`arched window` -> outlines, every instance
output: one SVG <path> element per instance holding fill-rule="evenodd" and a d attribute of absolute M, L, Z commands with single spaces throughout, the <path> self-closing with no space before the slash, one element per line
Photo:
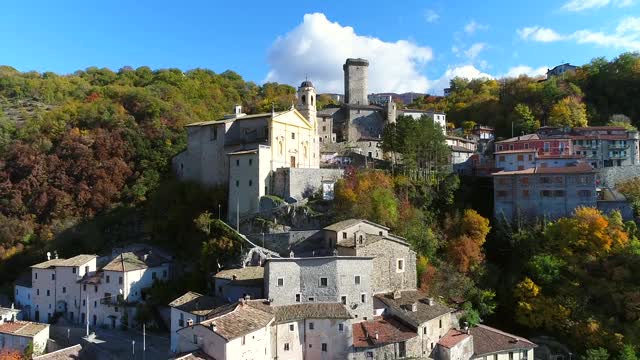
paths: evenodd
<path fill-rule="evenodd" d="M 306 96 L 304 95 L 302 95 L 301 99 L 303 104 L 306 102 Z"/>

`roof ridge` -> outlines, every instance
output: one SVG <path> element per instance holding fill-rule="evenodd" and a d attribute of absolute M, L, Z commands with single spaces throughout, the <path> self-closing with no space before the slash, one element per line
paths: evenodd
<path fill-rule="evenodd" d="M 478 323 L 480 324 L 477 324 L 477 327 L 481 327 L 499 334 L 509 337 L 519 340 L 534 344 L 529 340 L 513 334 L 508 333 L 504 331 L 482 324 Z"/>

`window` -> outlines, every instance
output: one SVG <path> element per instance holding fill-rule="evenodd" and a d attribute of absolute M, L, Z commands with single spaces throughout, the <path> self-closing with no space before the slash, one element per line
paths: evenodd
<path fill-rule="evenodd" d="M 167 270 L 163 270 L 163 278 L 165 278 L 166 280 L 167 276 Z"/>
<path fill-rule="evenodd" d="M 501 191 L 497 191 L 496 194 L 497 198 L 506 198 L 508 196 L 508 192 L 503 190 L 499 190 Z"/>
<path fill-rule="evenodd" d="M 320 280 L 320 287 L 327 287 L 328 283 L 328 279 L 325 277 L 321 277 Z"/>
<path fill-rule="evenodd" d="M 498 146 L 498 151 L 503 151 L 503 146 L 501 145 Z"/>
<path fill-rule="evenodd" d="M 55 281 L 55 274 L 51 274 L 51 280 Z"/>
<path fill-rule="evenodd" d="M 119 283 L 120 285 L 123 284 L 123 278 L 121 275 L 119 278 Z"/>
<path fill-rule="evenodd" d="M 105 279 L 106 283 L 110 283 L 110 277 L 108 274 Z"/>
<path fill-rule="evenodd" d="M 292 132 L 291 135 L 291 139 L 295 139 L 295 133 Z"/>
<path fill-rule="evenodd" d="M 360 285 L 361 281 L 361 277 L 359 275 L 355 275 L 354 279 L 355 281 L 355 285 Z"/>
<path fill-rule="evenodd" d="M 338 331 L 340 331 L 340 332 L 344 331 L 344 324 L 340 323 L 339 325 L 338 323 Z"/>
<path fill-rule="evenodd" d="M 511 183 L 511 179 L 503 177 L 501 177 L 498 179 L 498 183 L 501 185 L 506 185 Z"/>
<path fill-rule="evenodd" d="M 427 328 L 425 325 L 423 328 L 423 334 L 426 335 L 427 333 Z"/>
<path fill-rule="evenodd" d="M 530 184 L 529 183 L 529 178 L 527 177 L 521 177 L 520 180 L 521 184 L 526 185 Z"/>
<path fill-rule="evenodd" d="M 363 293 L 361 295 L 361 303 L 366 303 L 366 295 L 367 294 Z"/>
<path fill-rule="evenodd" d="M 94 292 L 98 293 L 96 292 L 98 292 L 98 287 L 96 284 L 94 287 Z"/>
<path fill-rule="evenodd" d="M 404 259 L 397 259 L 397 267 L 396 272 L 404 272 Z"/>
<path fill-rule="evenodd" d="M 289 343 L 285 343 L 284 346 L 284 351 L 288 351 L 290 350 Z"/>
<path fill-rule="evenodd" d="M 503 162 L 505 161 L 505 157 L 504 155 L 500 155 L 499 157 L 499 161 Z"/>
<path fill-rule="evenodd" d="M 509 150 L 513 150 L 514 149 L 514 145 L 512 144 L 509 145 Z"/>
<path fill-rule="evenodd" d="M 517 155 L 517 161 L 524 161 L 524 155 L 520 154 L 521 155 Z"/>
<path fill-rule="evenodd" d="M 239 187 L 239 180 L 236 180 L 236 187 Z"/>
<path fill-rule="evenodd" d="M 344 305 L 348 304 L 347 303 L 347 296 L 341 296 L 341 303 Z"/>
<path fill-rule="evenodd" d="M 85 273 L 89 273 L 89 266 L 85 266 Z"/>
<path fill-rule="evenodd" d="M 509 360 L 513 360 L 513 352 L 509 352 Z"/>
<path fill-rule="evenodd" d="M 524 149 L 529 149 L 529 143 L 525 143 L 524 145 Z"/>
<path fill-rule="evenodd" d="M 82 306 L 86 306 L 86 301 L 84 298 L 82 301 Z"/>
<path fill-rule="evenodd" d="M 372 351 L 367 351 L 366 356 L 367 359 L 373 359 L 374 355 Z"/>
<path fill-rule="evenodd" d="M 522 165 L 518 165 L 517 170 L 524 170 L 524 166 Z"/>
<path fill-rule="evenodd" d="M 38 277 L 38 273 L 34 273 L 34 279 L 37 279 Z"/>
<path fill-rule="evenodd" d="M 75 274 L 77 273 L 77 268 L 75 267 L 72 268 L 72 273 Z"/>
<path fill-rule="evenodd" d="M 546 142 L 545 142 L 543 146 L 544 150 L 544 152 L 549 152 L 550 150 L 550 143 Z"/>
<path fill-rule="evenodd" d="M 289 331 L 294 331 L 294 324 L 289 324 Z"/>
<path fill-rule="evenodd" d="M 315 323 L 311 322 L 309 324 L 309 330 L 314 330 L 314 324 Z"/>
<path fill-rule="evenodd" d="M 36 289 L 36 295 L 39 296 L 40 294 L 39 289 Z"/>
<path fill-rule="evenodd" d="M 556 197 L 564 197 L 564 190 L 555 190 L 553 194 L 555 198 Z"/>
<path fill-rule="evenodd" d="M 551 191 L 549 190 L 545 190 L 541 191 L 541 197 L 551 197 Z"/>
<path fill-rule="evenodd" d="M 440 328 L 444 327 L 442 326 L 443 324 L 442 323 L 442 319 L 439 319 L 439 328 Z"/>
<path fill-rule="evenodd" d="M 310 302 L 314 302 L 315 301 L 314 297 L 309 297 L 308 300 Z"/>
<path fill-rule="evenodd" d="M 249 180 L 249 185 L 251 188 L 252 184 L 252 180 Z"/>
<path fill-rule="evenodd" d="M 327 343 L 322 343 L 322 350 L 323 352 L 327 352 L 327 347 L 328 349 Z"/>
<path fill-rule="evenodd" d="M 347 234 L 348 233 L 344 232 L 341 234 L 343 235 L 343 239 L 346 239 L 347 238 Z"/>
<path fill-rule="evenodd" d="M 194 334 L 193 337 L 193 342 L 194 344 L 198 344 L 197 337 L 198 336 Z"/>
<path fill-rule="evenodd" d="M 179 327 L 184 327 L 184 314 L 182 313 L 180 313 L 180 318 L 178 322 Z"/>
<path fill-rule="evenodd" d="M 579 190 L 577 194 L 578 194 L 578 197 L 583 198 L 587 198 L 591 197 L 591 191 L 589 190 Z"/>
<path fill-rule="evenodd" d="M 249 166 L 252 166 L 252 163 L 253 159 L 249 159 Z"/>
<path fill-rule="evenodd" d="M 238 159 L 236 159 L 236 166 L 239 166 L 240 164 L 240 160 Z"/>
<path fill-rule="evenodd" d="M 117 306 L 114 307 L 114 312 L 119 312 L 119 310 Z"/>
<path fill-rule="evenodd" d="M 97 308 L 97 301 L 94 301 L 94 308 Z"/>
<path fill-rule="evenodd" d="M 241 343 L 241 345 L 245 345 L 246 343 L 246 337 L 244 336 L 242 336 Z"/>
<path fill-rule="evenodd" d="M 533 159 L 533 157 L 530 153 L 528 156 L 528 161 L 532 161 Z"/>
<path fill-rule="evenodd" d="M 547 184 L 551 183 L 551 178 L 547 177 L 540 177 L 540 183 Z"/>
<path fill-rule="evenodd" d="M 523 190 L 522 193 L 522 197 L 528 199 L 529 197 L 529 190 Z"/>
<path fill-rule="evenodd" d="M 296 294 L 295 296 L 295 300 L 296 302 L 300 302 L 301 300 L 301 294 Z"/>
<path fill-rule="evenodd" d="M 280 287 L 284 286 L 284 278 L 278 278 L 277 281 L 277 286 Z"/>
<path fill-rule="evenodd" d="M 152 279 L 155 280 L 157 279 L 157 275 L 156 272 L 152 272 Z"/>
<path fill-rule="evenodd" d="M 563 178 L 559 176 L 555 176 L 557 177 L 554 177 L 554 183 L 557 183 L 562 184 L 563 182 Z"/>
<path fill-rule="evenodd" d="M 323 126 L 322 129 L 323 132 L 326 132 L 326 126 Z"/>
<path fill-rule="evenodd" d="M 63 294 L 66 293 L 66 287 L 62 287 L 62 292 Z"/>
<path fill-rule="evenodd" d="M 46 296 L 50 296 L 50 290 L 47 290 L 46 292 Z"/>

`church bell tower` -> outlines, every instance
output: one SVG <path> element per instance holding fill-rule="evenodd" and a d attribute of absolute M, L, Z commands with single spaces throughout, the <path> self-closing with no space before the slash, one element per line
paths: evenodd
<path fill-rule="evenodd" d="M 314 87 L 311 81 L 305 80 L 298 89 L 297 96 L 297 110 L 312 124 L 315 134 L 318 135 L 317 123 L 316 110 L 316 92 Z"/>

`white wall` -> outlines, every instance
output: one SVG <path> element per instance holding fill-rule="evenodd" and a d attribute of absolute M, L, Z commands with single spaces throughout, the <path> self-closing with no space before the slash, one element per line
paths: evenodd
<path fill-rule="evenodd" d="M 32 288 L 16 285 L 14 287 L 14 298 L 16 307 L 21 308 L 30 307 L 31 305 Z"/>
<path fill-rule="evenodd" d="M 30 318 L 34 321 L 39 322 L 48 322 L 48 314 L 53 315 L 55 311 L 55 293 L 56 289 L 55 282 L 50 275 L 55 275 L 55 271 L 53 268 L 43 269 L 32 268 L 32 305 Z M 47 289 L 49 292 L 49 296 L 47 296 Z M 36 312 L 40 316 L 36 317 Z"/>
<path fill-rule="evenodd" d="M 276 326 L 276 347 L 274 350 L 274 358 L 281 360 L 303 360 L 303 352 L 305 349 L 305 345 L 303 341 L 304 331 L 304 323 L 300 321 L 293 321 L 293 322 L 278 324 Z M 289 344 L 289 350 L 285 352 L 285 344 Z M 289 329 L 291 324 L 293 327 L 293 331 Z"/>
<path fill-rule="evenodd" d="M 33 337 L 27 337 L 14 335 L 4 334 L 0 334 L 0 349 L 13 349 L 22 352 L 26 349 L 30 342 L 33 342 L 33 350 L 34 355 L 40 355 L 44 350 L 46 346 L 47 341 L 49 337 L 49 325 Z"/>
<path fill-rule="evenodd" d="M 171 310 L 171 323 L 170 327 L 171 337 L 171 351 L 176 352 L 178 348 L 179 338 L 177 331 L 182 328 L 187 326 L 189 319 L 192 319 L 195 324 L 199 323 L 205 320 L 205 317 L 192 314 L 172 307 Z M 182 320 L 182 327 L 181 324 L 180 320 Z"/>
<path fill-rule="evenodd" d="M 343 359 L 347 358 L 350 345 L 352 341 L 351 326 L 349 320 L 319 319 L 308 319 L 303 322 L 306 327 L 305 337 L 306 341 L 305 347 L 306 351 L 306 359 L 315 360 Z M 322 351 L 322 343 L 327 344 L 327 351 Z M 339 324 L 342 324 L 343 331 L 339 331 Z M 311 329 L 310 323 L 313 323 L 313 329 Z"/>

